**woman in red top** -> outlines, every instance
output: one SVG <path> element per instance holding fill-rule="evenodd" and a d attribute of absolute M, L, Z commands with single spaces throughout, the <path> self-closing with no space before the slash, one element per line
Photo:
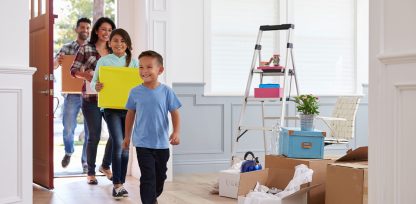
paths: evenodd
<path fill-rule="evenodd" d="M 110 48 L 108 47 L 108 43 L 110 35 L 115 26 L 114 22 L 110 18 L 102 17 L 95 23 L 92 29 L 90 41 L 79 49 L 71 69 L 71 75 L 78 78 L 84 79 L 84 84 L 82 90 L 82 110 L 89 132 L 89 136 L 87 146 L 87 155 L 88 173 L 87 180 L 88 184 L 98 184 L 97 180 L 95 177 L 96 157 L 98 144 L 100 140 L 101 128 L 103 114 L 97 104 L 97 94 L 89 90 L 89 84 L 92 79 L 93 75 L 98 59 L 102 56 L 108 55 L 110 52 Z M 112 176 L 110 168 L 111 162 L 111 153 L 112 151 L 111 134 L 106 146 L 102 165 L 100 166 L 99 171 L 103 173 L 111 180 Z"/>

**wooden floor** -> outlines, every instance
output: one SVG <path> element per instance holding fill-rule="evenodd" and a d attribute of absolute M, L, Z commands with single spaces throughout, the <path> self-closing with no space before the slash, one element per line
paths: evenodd
<path fill-rule="evenodd" d="M 112 190 L 112 183 L 104 177 L 98 177 L 99 184 L 95 186 L 87 185 L 85 177 L 77 177 L 73 178 L 55 178 L 55 189 L 50 191 L 36 185 L 33 186 L 33 203 L 38 204 L 46 204 L 50 203 L 57 204 L 90 204 L 94 203 L 107 204 L 115 203 L 119 204 L 132 203 L 141 203 L 139 191 L 139 180 L 132 177 L 128 177 L 125 186 L 129 193 L 129 197 L 117 201 L 113 199 L 111 194 Z M 191 175 L 185 175 L 175 176 L 174 181 L 166 183 L 164 192 L 158 199 L 159 204 L 231 204 L 236 204 L 238 200 L 221 197 L 209 193 L 213 185 L 216 181 L 218 177 L 218 174 L 193 174 Z"/>

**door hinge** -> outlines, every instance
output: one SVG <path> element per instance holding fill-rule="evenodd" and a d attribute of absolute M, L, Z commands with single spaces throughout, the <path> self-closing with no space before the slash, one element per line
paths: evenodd
<path fill-rule="evenodd" d="M 53 74 L 48 74 L 50 75 L 46 74 L 44 76 L 44 80 L 46 81 L 51 80 L 49 81 L 54 81 L 54 79 L 55 79 Z"/>

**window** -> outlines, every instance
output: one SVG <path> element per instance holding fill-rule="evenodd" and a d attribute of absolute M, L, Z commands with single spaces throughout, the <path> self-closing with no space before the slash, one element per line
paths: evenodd
<path fill-rule="evenodd" d="M 356 6 L 354 0 L 319 0 L 313 1 L 307 0 L 285 1 L 289 5 L 283 5 L 281 10 L 278 1 L 272 0 L 253 1 L 249 0 L 211 0 L 210 5 L 209 42 L 208 40 L 209 51 L 208 66 L 209 72 L 205 72 L 208 86 L 208 92 L 215 94 L 243 94 L 246 86 L 258 30 L 260 25 L 267 25 L 280 24 L 288 22 L 295 24 L 294 34 L 292 40 L 294 44 L 294 55 L 299 85 L 301 93 L 310 93 L 323 95 L 328 94 L 351 94 L 357 92 L 356 43 L 357 39 L 356 24 Z M 281 53 L 281 63 L 284 63 L 286 37 L 285 32 L 263 32 L 262 43 L 262 60 L 266 61 L 275 53 Z M 258 83 L 258 77 L 253 77 L 252 90 Z"/>
<path fill-rule="evenodd" d="M 250 68 L 258 31 L 260 25 L 267 24 L 272 25 L 278 23 L 277 0 L 262 0 L 261 2 L 250 0 L 210 0 L 211 13 L 210 56 L 211 71 L 209 85 L 210 93 L 233 94 L 242 94 L 245 90 L 246 85 Z M 266 57 L 270 57 L 276 48 L 276 43 L 278 40 L 277 35 L 270 33 L 264 33 L 262 40 L 263 48 L 262 55 Z M 253 84 L 257 83 L 254 80 Z"/>
<path fill-rule="evenodd" d="M 297 74 L 301 93 L 327 94 L 348 94 L 355 93 L 356 81 L 355 50 L 355 5 L 353 0 L 317 0 L 313 1 L 307 0 L 298 0 L 294 1 L 290 1 L 288 16 L 295 25 L 293 43 L 294 41 L 294 52 Z"/>

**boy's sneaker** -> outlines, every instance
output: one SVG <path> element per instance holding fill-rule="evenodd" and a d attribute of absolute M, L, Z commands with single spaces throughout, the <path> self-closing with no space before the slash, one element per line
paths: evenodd
<path fill-rule="evenodd" d="M 63 168 L 65 168 L 69 165 L 71 156 L 65 155 L 64 158 L 63 158 L 61 163 Z"/>
<path fill-rule="evenodd" d="M 128 197 L 128 192 L 124 187 L 124 186 L 119 187 L 122 188 L 120 191 L 122 193 L 123 197 Z"/>
<path fill-rule="evenodd" d="M 113 187 L 113 189 L 112 194 L 113 198 L 118 199 L 120 199 L 124 197 L 123 194 L 122 190 L 124 189 L 122 186 L 117 188 Z"/>
<path fill-rule="evenodd" d="M 110 169 L 108 169 L 110 168 L 106 169 L 101 165 L 99 168 L 99 172 L 103 173 L 109 180 L 112 180 L 112 173 Z"/>

